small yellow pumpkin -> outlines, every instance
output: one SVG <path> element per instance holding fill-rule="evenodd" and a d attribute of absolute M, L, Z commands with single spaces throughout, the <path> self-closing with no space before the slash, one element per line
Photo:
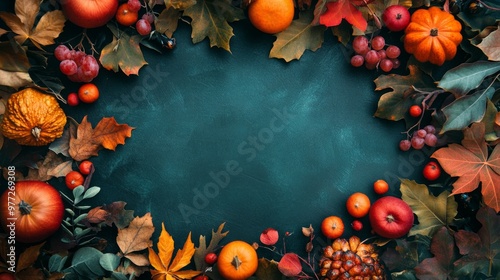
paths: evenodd
<path fill-rule="evenodd" d="M 8 100 L 6 108 L 0 128 L 3 135 L 8 138 L 14 140 L 22 145 L 33 146 L 42 146 L 51 143 L 57 138 L 61 137 L 67 120 L 65 113 L 60 107 L 57 100 L 54 96 L 43 93 L 33 88 L 27 88 L 11 95 Z"/>
<path fill-rule="evenodd" d="M 408 53 L 413 54 L 418 61 L 423 62 L 429 62 L 436 65 L 441 65 L 447 60 L 454 58 L 457 52 L 457 47 L 462 40 L 461 30 L 462 28 L 460 22 L 455 19 L 453 15 L 438 8 L 433 6 L 428 9 L 418 9 L 412 14 L 410 23 L 405 30 L 404 43 L 404 48 Z"/>

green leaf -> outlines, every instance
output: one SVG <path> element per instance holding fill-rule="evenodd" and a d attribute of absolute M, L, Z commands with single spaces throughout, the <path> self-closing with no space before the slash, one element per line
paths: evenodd
<path fill-rule="evenodd" d="M 416 94 L 413 87 L 418 88 L 434 88 L 434 80 L 414 65 L 409 65 L 409 75 L 403 76 L 396 74 L 381 75 L 374 81 L 376 85 L 375 91 L 390 90 L 381 96 L 378 103 L 378 107 L 374 115 L 379 118 L 395 121 L 398 121 L 404 118 L 407 113 L 410 106 L 412 105 L 421 103 L 423 96 Z"/>
<path fill-rule="evenodd" d="M 96 186 L 88 188 L 86 192 L 85 193 L 84 192 L 83 199 L 88 199 L 94 197 L 100 192 L 101 188 Z"/>
<path fill-rule="evenodd" d="M 92 247 L 82 247 L 75 252 L 70 267 L 66 268 L 63 272 L 67 273 L 64 279 L 88 279 L 86 278 L 95 279 L 104 276 L 105 271 L 100 264 L 100 259 L 103 255 L 103 253 L 96 249 Z"/>
<path fill-rule="evenodd" d="M 457 99 L 442 109 L 443 112 L 446 117 L 446 120 L 440 132 L 441 134 L 447 131 L 454 130 L 462 130 L 469 126 L 472 123 L 481 121 L 485 113 L 486 109 L 487 100 L 492 97 L 495 92 L 495 89 L 490 87 L 488 89 L 479 91 L 471 95 L 467 95 Z"/>
<path fill-rule="evenodd" d="M 64 257 L 58 254 L 53 254 L 49 259 L 48 268 L 49 272 L 61 272 L 64 267 L 65 264 L 68 257 L 66 256 L 64 256 Z"/>
<path fill-rule="evenodd" d="M 412 227 L 409 233 L 409 236 L 418 234 L 430 236 L 433 236 L 435 232 L 441 228 L 441 227 L 450 225 L 459 211 L 457 211 L 458 205 L 453 196 L 447 191 L 442 192 L 439 196 L 435 197 L 434 195 L 430 194 L 427 186 L 423 184 L 419 184 L 412 180 L 402 179 L 401 182 L 400 190 L 402 194 L 402 198 L 412 209 L 418 218 L 418 224 Z"/>
<path fill-rule="evenodd" d="M 276 35 L 277 39 L 274 43 L 269 55 L 270 58 L 278 58 L 283 59 L 287 62 L 296 59 L 300 59 L 305 50 L 315 51 L 320 48 L 323 42 L 325 27 L 320 25 L 316 26 L 311 24 L 313 17 L 312 11 L 305 11 L 300 13 L 299 19 L 293 21 L 291 25 L 285 30 Z"/>
<path fill-rule="evenodd" d="M 75 205 L 79 203 L 83 198 L 83 196 L 82 196 L 85 190 L 83 186 L 77 186 L 77 187 L 73 189 L 72 194 L 73 192 L 74 202 Z"/>
<path fill-rule="evenodd" d="M 230 39 L 234 36 L 233 29 L 228 22 L 233 22 L 245 18 L 243 10 L 232 5 L 231 0 L 200 0 L 196 2 L 196 4 L 191 6 L 184 11 L 183 15 L 191 18 L 192 20 L 191 24 L 192 28 L 191 38 L 194 44 L 201 42 L 208 37 L 210 42 L 210 47 L 218 47 L 230 52 Z"/>
<path fill-rule="evenodd" d="M 495 128 L 495 122 L 498 111 L 494 103 L 489 99 L 488 98 L 485 114 L 481 121 L 485 126 L 485 137 L 486 141 L 494 141 L 498 139 L 498 136 L 496 135 Z"/>
<path fill-rule="evenodd" d="M 99 260 L 99 262 L 102 267 L 103 268 L 108 271 L 113 271 L 119 266 L 121 258 L 115 254 L 108 253 L 104 253 Z"/>
<path fill-rule="evenodd" d="M 141 67 L 148 64 L 145 60 L 139 44 L 142 38 L 140 35 L 129 36 L 126 32 L 120 31 L 114 24 L 109 24 L 107 25 L 114 35 L 112 42 L 107 45 L 102 49 L 100 59 L 99 59 L 104 68 L 117 72 L 120 70 L 128 76 L 132 74 L 137 76 Z"/>
<path fill-rule="evenodd" d="M 458 98 L 465 95 L 472 90 L 477 88 L 481 84 L 485 77 L 492 75 L 500 71 L 500 62 L 479 61 L 471 63 L 464 63 L 446 72 L 437 86 L 453 93 Z"/>
<path fill-rule="evenodd" d="M 84 213 L 78 216 L 78 217 L 74 219 L 74 223 L 76 224 L 78 223 L 87 217 L 88 214 L 86 213 Z"/>

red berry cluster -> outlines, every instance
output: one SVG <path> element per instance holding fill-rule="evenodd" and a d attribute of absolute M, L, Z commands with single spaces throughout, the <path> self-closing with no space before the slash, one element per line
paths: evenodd
<path fill-rule="evenodd" d="M 415 131 L 412 135 L 410 139 L 405 139 L 400 141 L 399 146 L 400 150 L 407 151 L 411 148 L 413 148 L 417 150 L 421 149 L 426 145 L 430 147 L 434 147 L 437 143 L 437 137 L 435 134 L 436 130 L 433 125 L 426 125 L 423 129 L 419 129 Z"/>
<path fill-rule="evenodd" d="M 55 58 L 60 61 L 59 67 L 61 72 L 68 77 L 71 81 L 76 82 L 85 82 L 87 83 L 93 80 L 98 75 L 99 71 L 99 65 L 96 59 L 92 55 L 88 55 L 84 52 L 79 50 L 70 49 L 64 45 L 60 45 L 55 48 L 54 53 Z"/>
<path fill-rule="evenodd" d="M 380 68 L 383 72 L 388 72 L 399 67 L 400 66 L 400 62 L 398 58 L 400 56 L 401 52 L 400 48 L 394 45 L 386 45 L 384 37 L 379 35 L 372 38 L 370 42 L 366 36 L 358 36 L 353 39 L 352 45 L 355 53 L 351 58 L 350 64 L 355 67 L 360 67 L 364 65 L 368 69 L 373 70 L 371 69 Z"/>

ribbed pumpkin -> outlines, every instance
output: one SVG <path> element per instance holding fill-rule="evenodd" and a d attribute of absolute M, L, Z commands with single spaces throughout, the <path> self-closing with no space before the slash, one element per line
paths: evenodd
<path fill-rule="evenodd" d="M 57 138 L 61 137 L 67 120 L 65 113 L 60 107 L 57 100 L 54 96 L 40 92 L 36 89 L 31 88 L 27 88 L 11 95 L 8 100 L 6 108 L 0 128 L 4 136 L 17 142 L 22 145 L 33 146 L 42 146 L 51 143 Z"/>
<path fill-rule="evenodd" d="M 463 39 L 460 33 L 462 27 L 459 21 L 455 20 L 453 15 L 444 11 L 437 7 L 431 7 L 428 9 L 418 9 L 412 14 L 410 23 L 405 30 L 404 43 L 404 47 L 407 52 L 414 55 L 417 60 L 421 62 L 429 62 L 436 65 L 442 65 L 446 60 L 450 60 L 455 57 L 457 51 L 457 47 Z"/>

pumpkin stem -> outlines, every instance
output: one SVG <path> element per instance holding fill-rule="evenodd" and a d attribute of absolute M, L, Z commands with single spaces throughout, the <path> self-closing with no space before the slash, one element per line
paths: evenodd
<path fill-rule="evenodd" d="M 28 203 L 23 200 L 21 200 L 21 202 L 19 204 L 19 209 L 22 215 L 29 215 L 32 209 L 32 206 Z"/>
<path fill-rule="evenodd" d="M 31 133 L 34 137 L 37 142 L 39 140 L 42 129 L 36 126 L 35 127 L 31 129 Z"/>
<path fill-rule="evenodd" d="M 438 29 L 436 28 L 432 28 L 430 31 L 430 36 L 438 36 Z"/>
<path fill-rule="evenodd" d="M 237 270 L 238 270 L 242 263 L 239 259 L 238 256 L 234 256 L 234 257 L 231 263 L 235 268 Z"/>

